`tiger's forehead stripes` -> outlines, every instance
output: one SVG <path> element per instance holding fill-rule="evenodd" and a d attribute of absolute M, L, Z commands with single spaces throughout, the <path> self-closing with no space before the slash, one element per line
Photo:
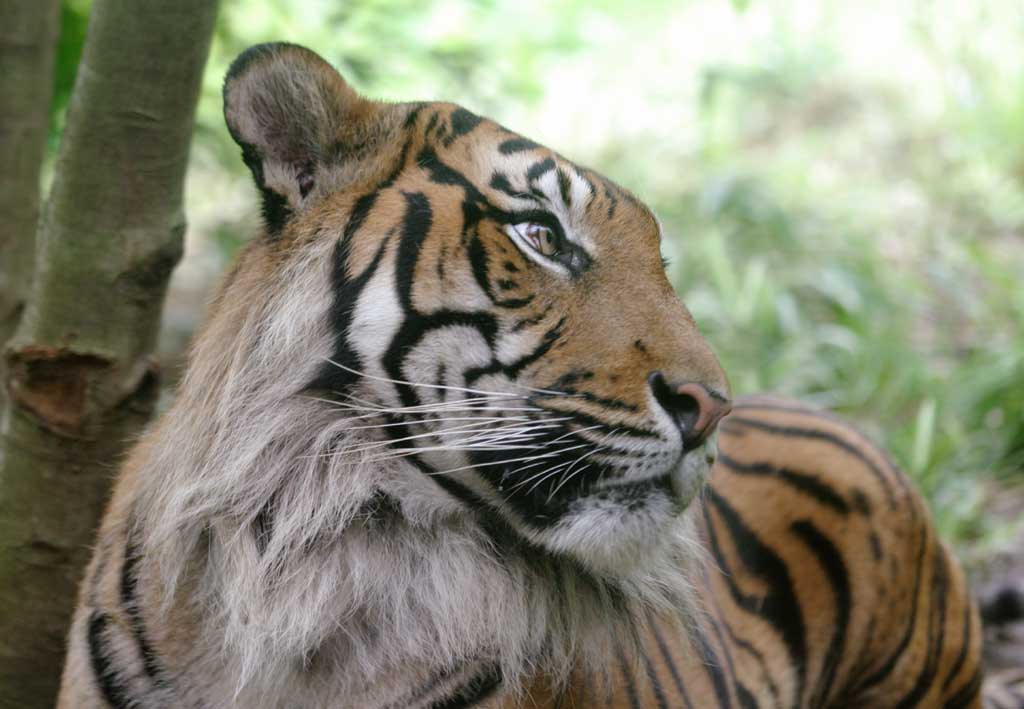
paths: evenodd
<path fill-rule="evenodd" d="M 593 256 L 601 249 L 601 240 L 596 227 L 619 215 L 623 220 L 636 220 L 656 236 L 659 232 L 654 216 L 647 207 L 630 193 L 594 171 L 576 165 L 558 154 L 487 119 L 471 120 L 470 113 L 461 107 L 442 104 L 434 106 L 425 122 L 424 140 L 435 145 L 434 156 L 453 154 L 476 184 L 488 187 L 500 207 L 507 210 L 541 208 L 557 216 L 562 223 L 568 239 L 582 246 Z M 621 214 L 623 204 L 628 207 L 628 214 Z"/>

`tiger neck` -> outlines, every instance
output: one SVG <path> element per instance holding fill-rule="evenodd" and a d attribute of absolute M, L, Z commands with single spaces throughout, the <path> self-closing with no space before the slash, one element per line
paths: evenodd
<path fill-rule="evenodd" d="M 536 668 L 562 679 L 578 666 L 607 667 L 615 639 L 635 637 L 649 605 L 631 588 L 594 577 L 571 560 L 532 547 L 484 513 L 471 510 L 406 461 L 379 464 L 329 454 L 345 430 L 335 413 L 300 401 L 285 409 L 250 412 L 247 420 L 263 416 L 262 428 L 275 434 L 272 441 L 225 440 L 205 448 L 184 448 L 175 441 L 197 439 L 195 416 L 171 416 L 139 463 L 146 480 L 136 506 L 140 529 L 149 530 L 141 545 L 166 598 L 187 588 L 189 596 L 209 601 L 198 612 L 200 656 L 214 659 L 237 696 L 276 696 L 283 686 L 318 697 L 320 691 L 369 696 L 407 676 L 413 684 L 463 668 L 499 667 L 503 687 L 510 692 L 529 683 Z M 660 580 L 657 588 L 685 587 Z"/>

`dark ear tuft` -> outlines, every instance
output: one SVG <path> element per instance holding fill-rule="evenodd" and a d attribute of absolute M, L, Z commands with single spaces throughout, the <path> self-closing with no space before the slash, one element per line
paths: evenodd
<path fill-rule="evenodd" d="M 345 82 L 335 69 L 314 52 L 293 44 L 273 43 L 257 45 L 243 52 L 231 65 L 224 83 L 224 113 L 229 132 L 242 149 L 243 157 L 263 195 L 263 210 L 268 229 L 272 235 L 278 234 L 292 214 L 300 210 L 327 170 L 340 140 L 346 136 L 362 132 L 362 126 L 375 111 L 377 104 L 360 98 Z"/>

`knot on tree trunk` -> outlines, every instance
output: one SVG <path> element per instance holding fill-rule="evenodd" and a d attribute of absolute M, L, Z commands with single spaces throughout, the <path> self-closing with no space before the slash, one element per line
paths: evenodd
<path fill-rule="evenodd" d="M 8 374 L 7 389 L 12 402 L 28 412 L 42 425 L 55 433 L 66 436 L 79 436 L 88 417 L 90 385 L 98 375 L 114 365 L 109 360 L 95 355 L 78 353 L 66 348 L 58 348 L 36 345 L 28 345 L 7 353 Z"/>

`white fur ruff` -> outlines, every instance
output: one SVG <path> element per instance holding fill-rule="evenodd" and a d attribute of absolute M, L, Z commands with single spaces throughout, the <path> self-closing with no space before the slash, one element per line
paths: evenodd
<path fill-rule="evenodd" d="M 242 306 L 237 313 L 221 312 L 213 327 L 231 327 L 230 349 L 217 351 L 217 338 L 201 338 L 179 401 L 149 436 L 133 518 L 146 570 L 158 578 L 166 614 L 186 587 L 203 627 L 189 666 L 209 668 L 204 690 L 222 706 L 326 706 L 346 696 L 358 707 L 399 702 L 428 676 L 485 662 L 499 665 L 507 688 L 516 692 L 532 673 L 542 670 L 557 681 L 566 678 L 574 668 L 606 668 L 613 643 L 635 636 L 650 609 L 675 609 L 685 616 L 698 612 L 689 586 L 700 557 L 691 511 L 675 519 L 646 551 L 644 562 L 602 582 L 571 559 L 519 545 L 497 546 L 470 510 L 447 495 L 430 478 L 402 459 L 380 460 L 364 434 L 336 405 L 297 394 L 330 352 L 332 340 L 324 314 L 331 300 L 326 273 L 316 294 L 307 288 L 278 291 L 274 313 L 261 312 L 262 305 Z M 324 254 L 312 253 L 280 278 L 305 277 L 324 269 Z M 259 549 L 252 529 L 269 504 L 271 525 L 264 550 Z M 377 517 L 366 512 L 384 492 L 400 509 Z"/>

